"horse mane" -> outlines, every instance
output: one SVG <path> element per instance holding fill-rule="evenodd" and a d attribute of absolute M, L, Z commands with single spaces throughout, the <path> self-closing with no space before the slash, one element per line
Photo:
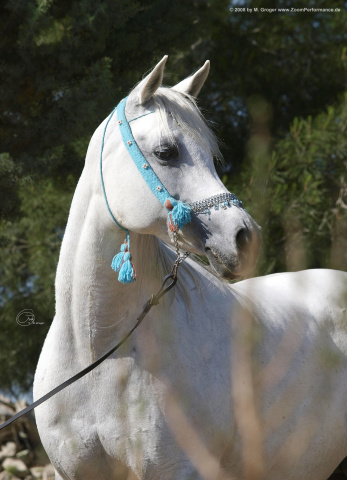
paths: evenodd
<path fill-rule="evenodd" d="M 168 118 L 171 117 L 187 135 L 195 141 L 203 146 L 218 162 L 222 162 L 223 158 L 219 146 L 219 142 L 216 136 L 208 124 L 197 105 L 195 98 L 188 94 L 179 92 L 171 88 L 160 87 L 153 96 L 153 100 L 159 113 L 159 127 L 164 133 L 167 138 L 175 144 L 176 140 L 173 135 L 169 125 Z"/>

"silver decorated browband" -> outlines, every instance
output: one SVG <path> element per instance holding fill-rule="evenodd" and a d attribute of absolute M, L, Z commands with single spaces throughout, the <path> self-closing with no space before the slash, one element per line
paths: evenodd
<path fill-rule="evenodd" d="M 209 197 L 203 200 L 197 201 L 190 204 L 191 210 L 195 213 L 200 214 L 198 213 L 208 214 L 212 213 L 210 210 L 213 206 L 216 211 L 220 208 L 226 209 L 234 205 L 238 207 L 243 208 L 243 203 L 238 199 L 234 193 L 228 193 L 223 193 Z"/>

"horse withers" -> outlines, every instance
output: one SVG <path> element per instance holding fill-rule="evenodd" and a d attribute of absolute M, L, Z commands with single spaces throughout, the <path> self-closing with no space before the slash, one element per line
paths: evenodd
<path fill-rule="evenodd" d="M 127 479 L 189 480 L 208 479 L 325 480 L 347 453 L 346 357 L 347 351 L 347 275 L 342 272 L 319 270 L 271 275 L 228 284 L 225 280 L 251 273 L 257 258 L 260 244 L 260 228 L 218 178 L 212 159 L 219 155 L 218 144 L 194 102 L 209 72 L 209 61 L 193 75 L 170 89 L 161 86 L 166 56 L 97 129 L 89 145 L 85 165 L 73 199 L 59 259 L 56 280 L 56 313 L 42 351 L 35 377 L 34 396 L 38 398 L 103 355 L 129 331 L 147 299 L 157 290 L 176 259 L 175 250 L 207 256 L 212 267 L 210 272 L 189 257 L 180 265 L 177 284 L 150 313 L 125 344 L 96 369 L 37 408 L 36 417 L 41 440 L 56 471 L 56 479 L 96 480 Z"/>

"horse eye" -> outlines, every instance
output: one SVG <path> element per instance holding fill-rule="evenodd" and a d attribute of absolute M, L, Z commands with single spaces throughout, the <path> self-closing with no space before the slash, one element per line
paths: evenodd
<path fill-rule="evenodd" d="M 165 145 L 157 148 L 153 153 L 157 156 L 156 157 L 162 160 L 169 160 L 173 158 L 177 158 L 179 154 L 177 146 L 173 145 Z"/>

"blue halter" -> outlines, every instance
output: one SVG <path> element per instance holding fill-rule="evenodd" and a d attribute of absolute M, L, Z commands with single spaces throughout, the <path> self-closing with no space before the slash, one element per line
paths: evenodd
<path fill-rule="evenodd" d="M 103 133 L 100 157 L 100 171 L 102 187 L 106 205 L 111 217 L 118 227 L 126 232 L 126 237 L 124 242 L 121 247 L 121 251 L 113 258 L 111 266 L 115 271 L 119 272 L 118 280 L 123 283 L 130 283 L 136 279 L 136 272 L 133 263 L 131 262 L 130 245 L 130 234 L 129 230 L 120 225 L 114 216 L 111 210 L 108 202 L 103 178 L 102 167 L 102 158 L 105 136 L 108 125 L 115 112 L 117 112 L 118 122 L 123 142 L 132 159 L 152 192 L 167 210 L 168 214 L 167 224 L 170 231 L 175 232 L 183 227 L 191 221 L 191 206 L 173 198 L 166 189 L 147 161 L 136 142 L 132 133 L 131 128 L 125 114 L 126 96 L 111 113 L 106 123 Z M 136 118 L 136 119 L 148 114 L 154 112 L 149 112 Z"/>

